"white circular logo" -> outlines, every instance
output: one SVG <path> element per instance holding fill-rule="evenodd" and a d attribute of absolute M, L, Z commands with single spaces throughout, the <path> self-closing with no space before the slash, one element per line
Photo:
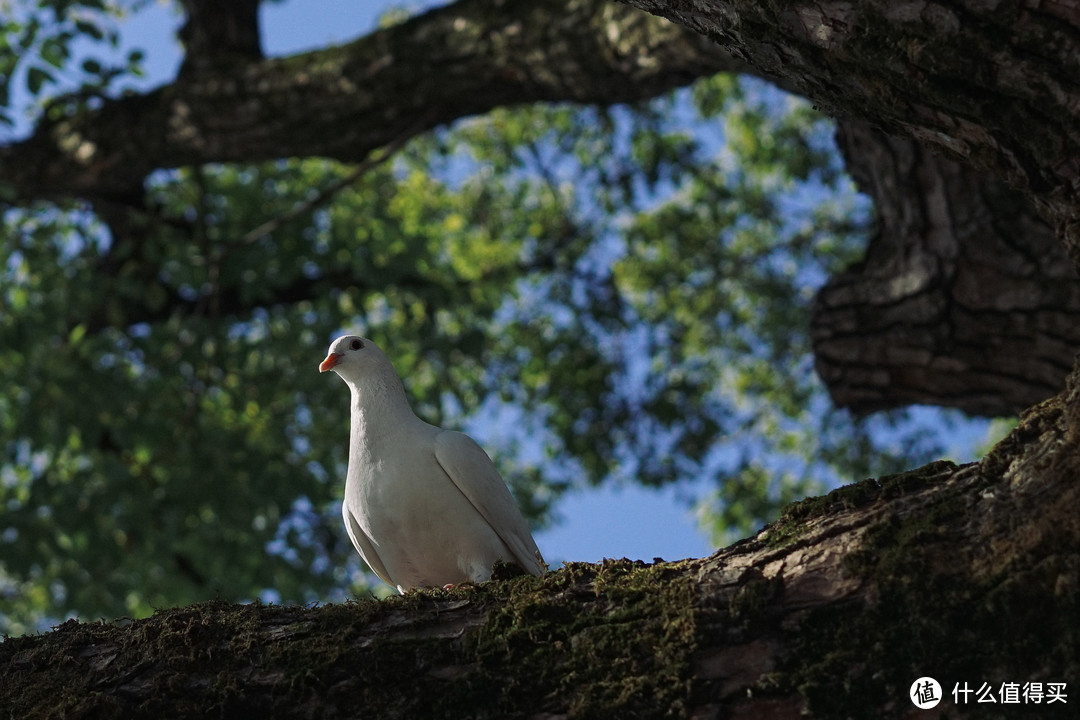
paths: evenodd
<path fill-rule="evenodd" d="M 938 705 L 942 698 L 942 690 L 940 685 L 934 678 L 928 677 L 921 677 L 912 684 L 910 689 L 909 696 L 915 706 L 921 709 L 928 709 L 933 708 Z"/>

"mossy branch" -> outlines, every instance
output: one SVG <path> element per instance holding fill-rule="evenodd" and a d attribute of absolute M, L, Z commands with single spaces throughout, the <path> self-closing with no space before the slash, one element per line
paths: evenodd
<path fill-rule="evenodd" d="M 314 607 L 282 607 L 215 602 L 168 610 L 137 621 L 83 623 L 72 620 L 43 635 L 8 639 L 0 645 L 0 705 L 19 718 L 259 717 L 510 718 L 541 717 L 623 718 L 678 717 L 898 717 L 909 713 L 908 687 L 919 676 L 930 675 L 950 689 L 955 682 L 1066 682 L 1080 671 L 1080 559 L 1078 394 L 1074 386 L 1036 409 L 980 464 L 935 463 L 911 472 L 859 483 L 792 506 L 778 523 L 707 558 L 649 564 L 624 560 L 572 564 L 539 578 L 515 577 L 449 591 L 414 592 L 402 597 Z M 1011 707 L 1009 717 L 1053 717 L 1071 705 Z"/>

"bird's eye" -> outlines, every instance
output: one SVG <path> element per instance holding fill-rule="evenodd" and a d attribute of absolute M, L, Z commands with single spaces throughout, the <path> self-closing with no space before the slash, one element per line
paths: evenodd
<path fill-rule="evenodd" d="M 352 350 L 358 350 L 363 347 L 363 343 L 358 339 L 354 339 L 351 343 L 350 346 Z"/>

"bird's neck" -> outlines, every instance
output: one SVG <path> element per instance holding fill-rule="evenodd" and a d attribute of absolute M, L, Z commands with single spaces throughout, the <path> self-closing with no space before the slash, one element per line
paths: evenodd
<path fill-rule="evenodd" d="M 351 454 L 358 452 L 378 453 L 385 439 L 401 435 L 404 429 L 418 420 L 411 409 L 400 380 L 396 377 L 386 380 L 367 382 L 362 386 L 350 385 L 351 395 Z"/>

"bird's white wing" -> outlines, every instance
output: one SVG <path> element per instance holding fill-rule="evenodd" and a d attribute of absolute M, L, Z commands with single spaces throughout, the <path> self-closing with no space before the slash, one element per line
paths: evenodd
<path fill-rule="evenodd" d="M 532 574 L 539 575 L 543 573 L 543 559 L 509 490 L 488 456 L 476 442 L 463 433 L 452 431 L 442 431 L 436 435 L 434 443 L 436 459 L 445 472 L 508 547 L 520 566 Z"/>
<path fill-rule="evenodd" d="M 346 505 L 343 512 L 347 531 L 356 549 L 373 572 L 382 580 L 392 586 L 398 585 L 391 578 L 370 539 L 351 513 Z"/>

